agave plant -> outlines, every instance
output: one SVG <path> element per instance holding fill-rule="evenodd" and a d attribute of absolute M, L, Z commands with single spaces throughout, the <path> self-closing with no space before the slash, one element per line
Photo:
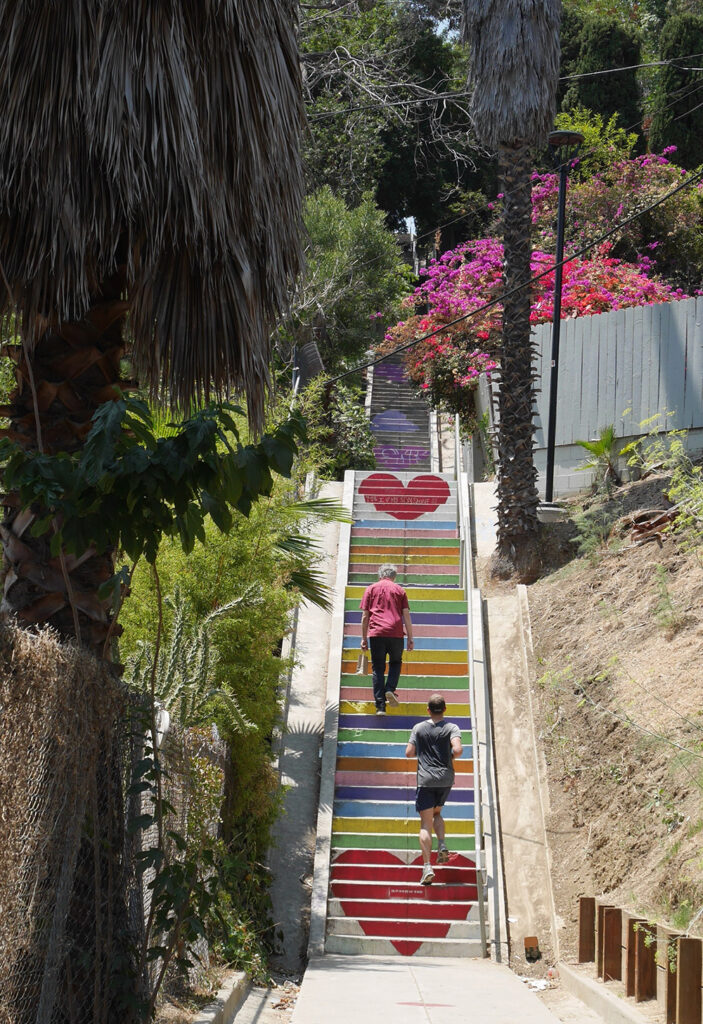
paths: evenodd
<path fill-rule="evenodd" d="M 252 585 L 238 598 L 216 609 L 200 621 L 192 622 L 192 608 L 177 587 L 163 602 L 173 613 L 169 639 L 160 652 L 154 668 L 155 647 L 151 642 L 139 641 L 136 654 L 128 660 L 125 677 L 131 687 L 139 692 L 150 693 L 159 706 L 165 710 L 184 728 L 201 725 L 212 721 L 216 711 L 220 711 L 233 731 L 246 732 L 257 728 L 242 712 L 234 695 L 214 685 L 217 656 L 211 645 L 212 624 L 218 619 L 234 613 L 238 608 L 262 601 L 258 585 Z"/>

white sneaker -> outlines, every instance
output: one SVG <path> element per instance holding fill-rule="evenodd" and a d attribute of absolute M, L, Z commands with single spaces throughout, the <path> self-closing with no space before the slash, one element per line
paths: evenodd
<path fill-rule="evenodd" d="M 448 863 L 450 857 L 450 853 L 448 849 L 445 845 L 439 847 L 437 858 L 437 864 L 444 864 Z"/>
<path fill-rule="evenodd" d="M 375 712 L 376 716 L 386 716 L 386 711 L 384 710 L 378 710 Z"/>
<path fill-rule="evenodd" d="M 392 707 L 397 707 L 400 703 L 396 695 L 393 691 L 387 690 L 385 694 L 387 701 Z"/>
<path fill-rule="evenodd" d="M 422 885 L 428 885 L 432 883 L 435 879 L 435 875 L 432 866 L 429 864 L 425 864 L 423 868 L 422 876 L 420 881 Z"/>

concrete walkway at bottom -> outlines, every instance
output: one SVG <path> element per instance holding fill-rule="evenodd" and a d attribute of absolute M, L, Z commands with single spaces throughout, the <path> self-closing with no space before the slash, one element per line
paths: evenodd
<path fill-rule="evenodd" d="M 474 1021 L 478 1024 L 558 1024 L 558 1020 L 510 969 L 487 960 L 447 958 L 348 956 L 330 954 L 310 960 L 292 1019 L 292 1024 L 381 1024 L 455 1024 L 459 1021 Z"/>

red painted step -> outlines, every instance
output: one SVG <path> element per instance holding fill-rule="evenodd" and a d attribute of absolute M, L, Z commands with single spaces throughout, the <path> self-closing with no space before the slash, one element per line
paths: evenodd
<path fill-rule="evenodd" d="M 376 866 L 362 874 L 359 865 L 347 864 L 333 865 L 331 871 L 332 880 L 347 881 L 364 881 L 387 882 L 395 884 L 411 883 L 418 885 L 421 874 L 421 868 L 412 866 Z M 476 871 L 474 867 L 463 865 L 458 865 L 454 867 L 450 864 L 437 867 L 438 877 L 444 884 L 459 884 L 476 885 Z"/>
<path fill-rule="evenodd" d="M 409 883 L 397 885 L 391 885 L 383 883 L 373 884 L 332 880 L 330 888 L 333 897 L 342 900 L 346 898 L 384 900 L 382 901 L 403 899 L 422 900 L 432 903 L 440 903 L 444 901 L 456 901 L 467 903 L 476 901 L 476 886 L 465 884 L 443 884 L 441 880 L 441 869 L 435 869 L 436 875 L 435 882 L 427 886 Z"/>
<path fill-rule="evenodd" d="M 448 924 L 444 922 L 421 921 L 415 920 L 405 920 L 393 921 L 364 919 L 362 928 L 366 936 L 383 937 L 391 939 L 401 939 L 418 940 L 436 938 L 442 939 L 448 935 Z"/>

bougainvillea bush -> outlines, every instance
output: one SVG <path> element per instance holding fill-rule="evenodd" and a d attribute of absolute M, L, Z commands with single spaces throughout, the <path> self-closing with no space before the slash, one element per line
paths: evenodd
<path fill-rule="evenodd" d="M 480 373 L 495 370 L 500 341 L 502 307 L 499 303 L 457 324 L 452 321 L 482 306 L 498 295 L 502 287 L 503 247 L 495 237 L 467 242 L 444 254 L 420 274 L 425 279 L 405 301 L 406 308 L 426 307 L 427 313 L 412 315 L 387 331 L 381 350 L 386 352 L 435 331 L 434 336 L 407 349 L 406 363 L 410 379 L 435 407 L 460 415 L 464 429 L 471 430 L 474 424 L 474 397 Z M 564 265 L 562 296 L 562 318 L 572 318 L 620 308 L 664 302 L 687 297 L 681 290 L 651 276 L 652 260 L 643 256 L 637 264 L 614 258 L 607 243 L 601 246 L 593 259 L 573 259 Z M 552 320 L 554 305 L 554 271 L 550 270 L 533 285 L 531 320 L 534 325 Z M 553 255 L 536 249 L 532 255 L 532 274 L 538 276 L 553 265 Z"/>
<path fill-rule="evenodd" d="M 592 242 L 621 221 L 660 199 L 683 181 L 689 173 L 667 159 L 677 147 L 668 147 L 663 153 L 616 159 L 609 167 L 583 180 L 569 179 L 566 206 L 566 236 L 567 252 Z M 703 183 L 699 182 L 681 191 L 623 228 L 613 239 L 613 255 L 631 262 L 647 257 L 659 274 L 692 291 L 703 287 Z M 533 240 L 536 247 L 552 252 L 555 248 L 555 231 L 559 176 L 555 173 L 534 174 L 533 178 L 532 203 Z"/>

